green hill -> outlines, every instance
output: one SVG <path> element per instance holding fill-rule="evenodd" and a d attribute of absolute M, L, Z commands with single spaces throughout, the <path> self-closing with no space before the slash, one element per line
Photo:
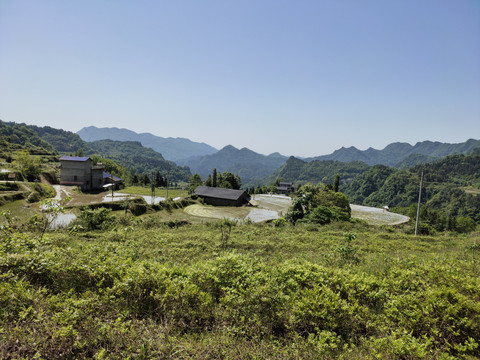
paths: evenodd
<path fill-rule="evenodd" d="M 91 149 L 87 142 L 83 141 L 78 135 L 72 132 L 60 129 L 56 129 L 48 126 L 42 127 L 28 125 L 28 128 L 36 132 L 39 137 L 50 144 L 60 153 L 74 153 L 80 150 L 86 153 L 91 151 Z"/>
<path fill-rule="evenodd" d="M 320 182 L 327 184 L 333 183 L 334 179 L 337 174 L 340 175 L 341 183 L 347 183 L 351 181 L 357 176 L 368 170 L 369 166 L 366 164 L 358 161 L 356 162 L 344 163 L 344 162 L 328 160 L 329 161 L 313 161 L 307 162 L 292 156 L 276 171 L 265 180 L 265 183 L 269 183 L 273 182 L 277 179 L 281 179 L 285 181 L 297 183 L 311 183 L 316 184 Z"/>
<path fill-rule="evenodd" d="M 22 150 L 28 150 L 31 155 L 54 155 L 56 152 L 55 148 L 48 142 L 43 139 L 33 130 L 28 126 L 24 124 L 18 124 L 11 122 L 4 122 L 0 120 L 0 137 L 1 157 L 12 156 L 15 151 Z"/>
<path fill-rule="evenodd" d="M 471 155 L 452 155 L 434 163 L 418 165 L 407 170 L 398 170 L 382 166 L 374 166 L 346 186 L 343 190 L 352 203 L 378 207 L 384 206 L 405 208 L 405 213 L 410 216 L 415 216 L 416 206 L 418 199 L 420 179 L 420 173 L 424 173 L 421 202 L 422 206 L 421 217 L 430 225 L 440 230 L 455 228 L 453 221 L 467 221 L 471 219 L 480 224 L 480 198 L 477 194 L 480 187 L 480 155 Z"/>

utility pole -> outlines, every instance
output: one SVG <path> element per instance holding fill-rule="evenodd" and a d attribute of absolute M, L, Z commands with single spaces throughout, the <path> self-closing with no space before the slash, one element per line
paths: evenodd
<path fill-rule="evenodd" d="M 168 174 L 165 178 L 166 184 L 166 200 L 168 200 Z"/>
<path fill-rule="evenodd" d="M 155 177 L 155 173 L 153 171 L 152 175 L 151 190 L 151 204 L 153 205 L 155 202 L 155 181 L 156 181 Z"/>
<path fill-rule="evenodd" d="M 420 209 L 421 195 L 423 180 L 423 170 L 421 173 L 420 185 L 418 201 L 417 210 L 416 220 L 415 229 L 415 236 L 416 236 L 418 232 L 419 214 Z"/>

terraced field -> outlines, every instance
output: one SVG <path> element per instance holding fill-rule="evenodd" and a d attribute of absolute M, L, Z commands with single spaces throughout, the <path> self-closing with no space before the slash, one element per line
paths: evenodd
<path fill-rule="evenodd" d="M 271 195 L 255 195 L 253 198 L 258 207 L 242 207 L 238 208 L 232 207 L 222 207 L 208 206 L 196 204 L 185 208 L 184 211 L 190 215 L 208 219 L 221 219 L 225 218 L 237 220 L 244 220 L 248 219 L 254 222 L 260 222 L 277 218 L 283 216 L 287 211 L 291 203 L 291 198 L 285 196 Z M 364 220 L 371 225 L 396 225 L 404 223 L 410 219 L 406 216 L 389 212 L 382 209 L 351 204 L 352 212 L 352 217 Z"/>
<path fill-rule="evenodd" d="M 358 218 L 364 220 L 371 225 L 398 225 L 406 222 L 410 219 L 407 216 L 390 212 L 383 209 L 369 207 L 351 204 L 352 214 L 352 218 Z"/>
<path fill-rule="evenodd" d="M 291 204 L 291 198 L 285 196 L 269 195 L 256 195 L 252 198 L 256 203 L 258 207 L 228 207 L 208 206 L 196 204 L 187 207 L 183 210 L 190 215 L 210 219 L 221 219 L 226 218 L 236 220 L 250 220 L 254 222 L 260 222 L 277 218 L 283 215 Z"/>

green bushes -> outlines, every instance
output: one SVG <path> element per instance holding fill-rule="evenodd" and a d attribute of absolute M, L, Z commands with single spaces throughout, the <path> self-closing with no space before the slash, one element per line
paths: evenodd
<path fill-rule="evenodd" d="M 100 207 L 102 208 L 92 209 L 87 208 L 82 211 L 79 217 L 79 222 L 84 228 L 88 230 L 107 229 L 113 224 L 115 220 L 110 214 L 111 210 L 106 208 Z"/>
<path fill-rule="evenodd" d="M 0 183 L 0 191 L 20 191 L 19 186 L 17 183 L 11 182 L 7 182 L 5 183 Z"/>
<path fill-rule="evenodd" d="M 480 356 L 480 297 L 478 234 L 455 237 L 414 237 L 385 229 L 378 230 L 348 223 L 348 230 L 337 223 L 309 230 L 310 226 L 270 226 L 234 224 L 230 228 L 228 246 L 223 246 L 219 234 L 225 222 L 203 225 L 168 226 L 150 216 L 139 222 L 128 222 L 107 231 L 112 215 L 108 209 L 84 210 L 82 226 L 96 232 L 50 232 L 41 240 L 37 233 L 19 233 L 9 222 L 0 231 L 0 358 L 6 358 L 13 353 L 20 358 L 88 358 L 141 356 L 155 358 L 182 356 L 186 358 L 373 358 L 476 358 Z M 132 229 L 127 238 L 123 236 L 123 225 Z"/>
<path fill-rule="evenodd" d="M 133 215 L 138 216 L 146 213 L 147 211 L 147 206 L 144 204 L 133 203 L 129 208 Z"/>
<path fill-rule="evenodd" d="M 293 200 L 293 204 L 285 216 L 286 220 L 294 224 L 298 221 L 318 224 L 323 225 L 327 224 L 333 221 L 348 221 L 351 217 L 351 209 L 347 197 L 343 194 L 332 190 L 326 187 L 323 188 L 309 184 L 306 184 L 297 190 L 297 197 Z"/>
<path fill-rule="evenodd" d="M 49 185 L 39 183 L 35 183 L 33 184 L 28 184 L 28 185 L 31 189 L 31 193 L 27 196 L 27 201 L 31 203 L 37 202 L 45 198 L 51 198 L 55 196 L 55 190 Z"/>

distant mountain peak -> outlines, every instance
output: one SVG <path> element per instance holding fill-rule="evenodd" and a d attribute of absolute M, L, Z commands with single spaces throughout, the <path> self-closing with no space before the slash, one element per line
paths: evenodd
<path fill-rule="evenodd" d="M 283 155 L 278 152 L 275 152 L 270 154 L 269 153 L 268 157 L 284 157 Z"/>

